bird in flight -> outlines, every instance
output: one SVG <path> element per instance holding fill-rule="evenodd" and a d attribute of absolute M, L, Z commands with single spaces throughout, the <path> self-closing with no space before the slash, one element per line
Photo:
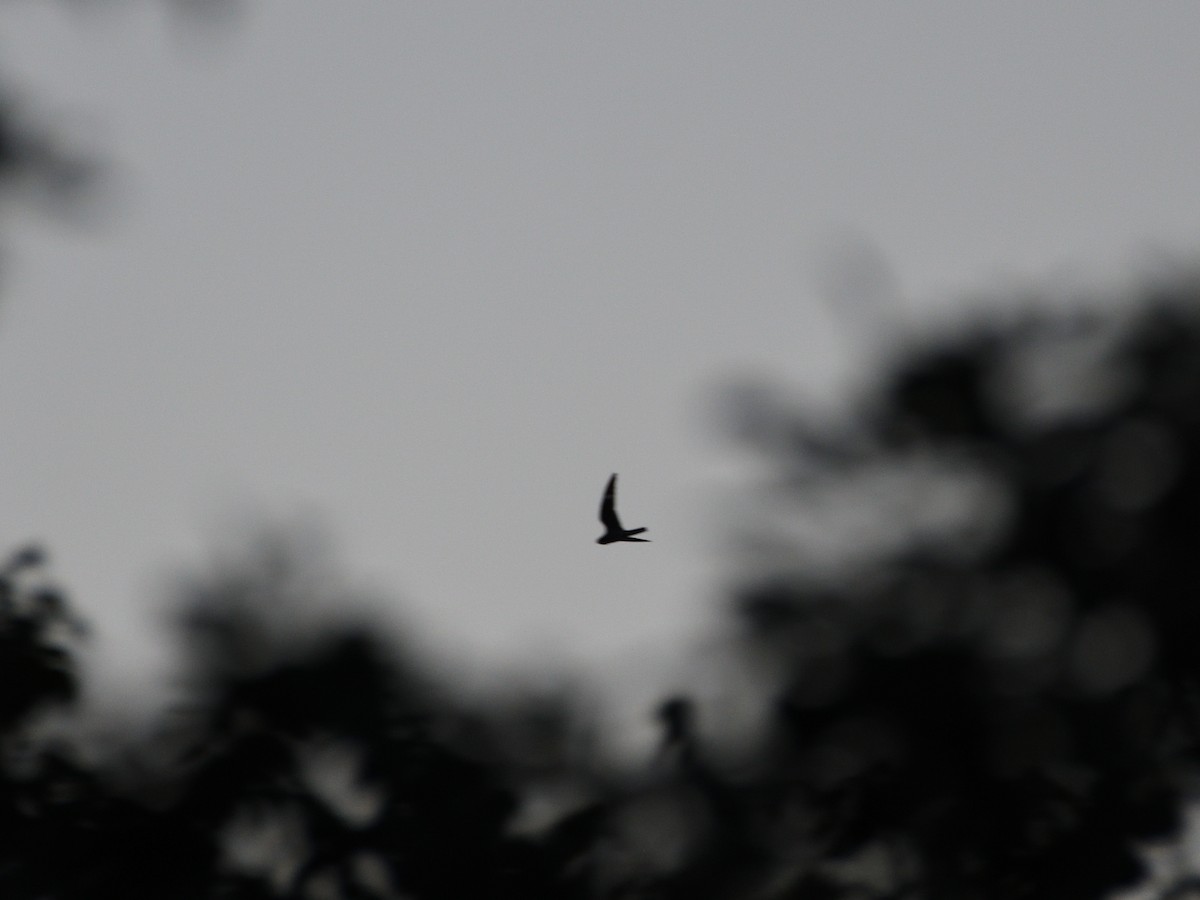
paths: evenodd
<path fill-rule="evenodd" d="M 596 540 L 598 544 L 607 544 L 615 542 L 648 542 L 650 540 L 634 536 L 646 532 L 646 528 L 625 529 L 621 524 L 615 508 L 616 480 L 618 476 L 614 473 L 609 480 L 605 491 L 600 509 L 600 519 L 606 530 L 604 534 Z"/>

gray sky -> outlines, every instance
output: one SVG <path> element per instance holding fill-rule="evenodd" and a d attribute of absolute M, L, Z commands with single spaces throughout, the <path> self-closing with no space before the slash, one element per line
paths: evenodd
<path fill-rule="evenodd" d="M 855 345 L 828 313 L 830 250 L 844 233 L 865 235 L 892 264 L 883 299 L 900 319 L 959 290 L 1069 273 L 1130 273 L 1152 252 L 1194 250 L 1200 238 L 1200 3 L 522 3 L 266 2 L 250 5 L 238 26 L 198 53 L 155 4 L 126 2 L 104 17 L 24 0 L 3 5 L 0 41 L 6 72 L 114 161 L 114 210 L 97 228 L 77 229 L 24 213 L 5 221 L 6 277 L 0 311 L 0 415 L 4 422 L 0 545 L 43 538 L 83 612 L 98 624 L 105 677 L 118 685 L 152 678 L 164 661 L 145 638 L 167 572 L 196 563 L 246 514 L 321 515 L 347 568 L 434 641 L 489 661 L 619 660 L 630 671 L 660 643 L 680 648 L 711 619 L 723 558 L 712 514 L 722 486 L 745 478 L 746 460 L 718 437 L 704 402 L 727 375 L 759 375 L 819 399 L 853 368 Z M 621 472 L 620 505 L 627 524 L 649 526 L 652 545 L 597 547 L 599 494 L 610 471 Z"/>

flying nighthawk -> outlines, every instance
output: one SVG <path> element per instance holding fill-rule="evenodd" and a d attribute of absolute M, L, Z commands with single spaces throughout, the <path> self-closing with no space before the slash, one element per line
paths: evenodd
<path fill-rule="evenodd" d="M 648 542 L 650 540 L 634 536 L 646 532 L 646 528 L 625 529 L 621 524 L 615 509 L 616 476 L 615 472 L 608 482 L 603 498 L 600 510 L 600 519 L 606 530 L 604 534 L 596 540 L 598 544 L 607 544 L 615 542 Z"/>

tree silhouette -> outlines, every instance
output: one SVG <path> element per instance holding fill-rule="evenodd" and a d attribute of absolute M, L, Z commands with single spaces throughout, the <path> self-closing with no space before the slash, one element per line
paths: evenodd
<path fill-rule="evenodd" d="M 913 498 L 942 496 L 940 478 L 974 501 L 934 528 L 906 501 L 894 524 L 905 533 L 816 576 L 783 537 L 734 594 L 732 637 L 771 679 L 767 719 L 750 752 L 731 753 L 705 736 L 705 704 L 684 696 L 667 697 L 656 712 L 663 741 L 638 772 L 611 771 L 563 739 L 583 712 L 537 697 L 491 709 L 474 708 L 368 622 L 345 619 L 295 627 L 297 603 L 335 588 L 304 570 L 303 554 L 273 545 L 188 586 L 178 633 L 187 689 L 154 730 L 103 763 L 68 729 L 52 739 L 38 723 L 70 706 L 78 690 L 71 648 L 82 634 L 63 597 L 40 577 L 41 553 L 26 549 L 10 559 L 0 583 L 0 727 L 2 731 L 0 892 L 11 897 L 456 897 L 495 894 L 535 897 L 979 897 L 1107 897 L 1148 877 L 1141 846 L 1176 834 L 1197 773 L 1196 565 L 1200 366 L 1200 306 L 1192 280 L 1150 291 L 1133 313 L 1071 321 L 1045 312 L 974 329 L 915 351 L 849 409 L 870 411 L 834 428 L 854 441 L 823 440 L 817 463 L 803 458 L 812 442 L 777 439 L 817 427 L 788 414 L 758 436 L 778 459 L 776 498 L 791 498 L 798 517 L 814 493 L 860 501 L 858 483 L 889 467 L 907 474 Z M 532 828 L 519 826 L 534 797 L 555 779 L 574 785 L 576 797 Z M 1182 870 L 1161 896 L 1185 896 L 1196 876 Z M 1076 384 L 1059 370 L 1068 357 L 1087 374 Z"/>
<path fill-rule="evenodd" d="M 978 499 L 964 528 L 932 536 L 915 528 L 855 570 L 818 583 L 799 566 L 776 564 L 738 591 L 737 608 L 752 652 L 769 658 L 785 673 L 775 695 L 775 716 L 754 773 L 735 782 L 752 797 L 765 788 L 779 817 L 811 823 L 793 838 L 819 850 L 789 870 L 785 855 L 767 851 L 783 824 L 769 824 L 752 871 L 771 896 L 1102 897 L 1145 877 L 1139 843 L 1169 836 L 1177 829 L 1197 762 L 1196 547 L 1199 536 L 1200 294 L 1194 279 L 1151 288 L 1120 316 L 1027 313 L 998 325 L 980 324 L 946 342 L 914 352 L 855 408 L 872 410 L 842 425 L 841 433 L 857 435 L 854 446 L 814 462 L 804 443 L 768 442 L 785 475 L 778 490 L 800 501 L 888 466 L 911 472 L 912 504 L 932 491 L 928 467 Z M 1086 372 L 1071 379 L 1065 360 L 1086 358 Z M 805 435 L 817 427 L 797 416 L 794 430 Z"/>

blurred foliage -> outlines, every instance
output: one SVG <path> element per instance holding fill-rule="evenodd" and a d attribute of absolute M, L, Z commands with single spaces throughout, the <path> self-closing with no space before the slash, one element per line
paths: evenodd
<path fill-rule="evenodd" d="M 15 200 L 49 209 L 68 215 L 81 209 L 102 168 L 95 156 L 76 146 L 67 135 L 47 124 L 23 97 L 19 102 L 16 92 L 0 83 L 0 202 L 4 210 Z"/>
<path fill-rule="evenodd" d="M 106 165 L 100 150 L 74 133 L 79 123 L 52 106 L 45 98 L 22 88 L 10 72 L 0 70 L 0 212 L 6 212 L 16 204 L 48 210 L 60 218 L 85 218 L 96 210 L 91 207 L 106 200 L 98 191 L 105 183 Z M 243 10 L 242 0 L 161 0 L 180 36 L 200 38 L 227 30 L 237 22 Z M 65 6 L 101 13 L 120 5 L 116 0 L 69 0 Z"/>
<path fill-rule="evenodd" d="M 776 895 L 850 897 L 1103 897 L 1146 878 L 1140 844 L 1175 834 L 1191 796 L 1198 758 L 1197 555 L 1200 538 L 1200 282 L 1187 277 L 1152 288 L 1122 313 L 1029 311 L 983 319 L 914 351 L 880 380 L 833 431 L 854 437 L 832 452 L 833 443 L 785 439 L 829 427 L 784 414 L 747 438 L 774 455 L 783 474 L 773 492 L 798 514 L 807 497 L 845 491 L 883 466 L 911 474 L 904 506 L 887 524 L 898 531 L 867 563 L 817 579 L 782 544 L 763 573 L 738 590 L 737 608 L 751 651 L 772 660 L 781 677 L 762 758 L 739 788 L 769 792 L 779 818 L 766 829 L 774 837 L 788 816 L 809 824 L 800 840 L 817 848 Z M 941 529 L 928 527 L 941 477 L 972 502 Z M 756 875 L 787 869 L 760 841 Z"/>
<path fill-rule="evenodd" d="M 71 650 L 82 633 L 62 595 L 44 581 L 40 552 L 18 552 L 4 569 L 0 631 L 0 792 L 0 895 L 7 897 L 355 898 L 508 896 L 570 898 L 1098 898 L 1151 882 L 1161 897 L 1190 895 L 1196 872 L 1148 870 L 1146 847 L 1178 838 L 1200 764 L 1200 664 L 1196 657 L 1200 479 L 1200 299 L 1195 280 L 1179 279 L 1121 313 L 1007 315 L 918 346 L 846 408 L 845 421 L 816 423 L 778 403 L 740 436 L 773 457 L 778 478 L 766 491 L 786 519 L 804 515 L 814 493 L 862 503 L 854 484 L 882 468 L 906 472 L 912 490 L 886 524 L 898 533 L 842 566 L 811 567 L 798 540 L 781 533 L 732 591 L 731 641 L 765 674 L 762 728 L 733 753 L 704 724 L 719 710 L 689 696 L 666 697 L 656 711 L 662 746 L 629 772 L 602 762 L 585 708 L 568 696 L 513 695 L 503 702 L 470 703 L 371 623 L 347 618 L 305 619 L 306 603 L 342 604 L 337 586 L 306 562 L 309 551 L 268 542 L 208 576 L 187 581 L 179 626 L 183 694 L 147 737 L 130 736 L 122 754 L 98 757 L 82 737 L 49 739 L 37 723 L 72 704 L 78 688 Z M 944 521 L 918 507 L 967 496 Z M 827 498 L 815 516 L 837 517 Z"/>

